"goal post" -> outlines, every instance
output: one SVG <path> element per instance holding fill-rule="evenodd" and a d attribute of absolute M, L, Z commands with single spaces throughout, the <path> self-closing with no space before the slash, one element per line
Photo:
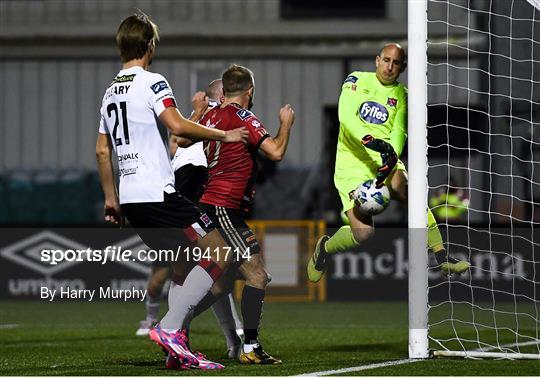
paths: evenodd
<path fill-rule="evenodd" d="M 540 126 L 540 0 L 408 0 L 408 71 L 409 265 L 409 358 L 424 358 L 432 356 L 475 358 L 540 359 L 540 241 Z M 471 263 L 470 271 L 446 278 L 436 266 L 435 258 L 427 250 L 427 203 L 434 212 L 448 255 Z"/>
<path fill-rule="evenodd" d="M 408 241 L 409 267 L 408 287 L 409 297 L 409 358 L 429 358 L 428 337 L 428 273 L 427 236 L 427 196 L 428 192 L 427 173 L 427 27 L 427 0 L 408 0 L 408 157 L 409 161 L 408 170 L 409 177 L 408 204 L 408 219 L 409 237 Z"/>

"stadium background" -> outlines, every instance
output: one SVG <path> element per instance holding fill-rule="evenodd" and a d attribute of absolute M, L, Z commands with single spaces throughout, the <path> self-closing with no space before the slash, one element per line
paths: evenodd
<path fill-rule="evenodd" d="M 166 76 L 173 87 L 181 112 L 190 113 L 190 96 L 220 74 L 232 61 L 252 68 L 256 77 L 255 111 L 272 134 L 276 134 L 278 108 L 288 101 L 296 110 L 296 121 L 285 160 L 277 165 L 262 160 L 254 220 L 310 220 L 317 231 L 321 220 L 331 229 L 340 225 L 340 202 L 331 182 L 337 134 L 337 102 L 343 78 L 352 70 L 373 70 L 375 55 L 384 42 L 395 41 L 406 44 L 406 2 L 401 0 L 371 1 L 232 0 L 78 1 L 0 0 L 0 84 L 3 94 L 0 104 L 0 221 L 3 226 L 18 227 L 23 236 L 3 237 L 1 257 L 4 272 L 0 295 L 4 297 L 29 297 L 10 291 L 8 279 L 19 276 L 46 279 L 68 273 L 59 269 L 52 273 L 37 260 L 35 245 L 60 245 L 57 236 L 41 233 L 53 227 L 102 227 L 102 195 L 96 172 L 94 149 L 102 93 L 120 67 L 113 39 L 119 20 L 139 8 L 153 17 L 161 29 L 161 38 L 152 69 Z M 469 55 L 465 49 L 430 46 L 429 93 L 430 146 L 440 146 L 430 149 L 430 187 L 439 187 L 451 182 L 485 189 L 493 179 L 496 196 L 474 191 L 471 203 L 486 203 L 496 214 L 490 218 L 495 224 L 508 224 L 508 214 L 529 219 L 533 203 L 510 204 L 507 193 L 535 198 L 535 186 L 510 184 L 504 174 L 511 170 L 535 177 L 531 165 L 509 160 L 508 152 L 528 151 L 529 145 L 516 139 L 509 145 L 492 136 L 471 141 L 472 147 L 488 144 L 501 156 L 491 157 L 495 177 L 453 168 L 467 166 L 484 171 L 489 163 L 484 154 L 464 154 L 458 150 L 466 135 L 440 127 L 446 121 L 459 126 L 471 120 L 476 130 L 485 132 L 488 118 L 458 108 L 463 104 L 465 86 L 473 89 L 468 106 L 472 109 L 492 108 L 518 115 L 525 110 L 500 97 L 480 94 L 487 88 L 518 97 L 531 93 L 530 82 L 510 81 L 504 76 L 484 76 L 479 69 L 493 63 L 504 73 L 510 70 L 513 78 L 530 78 L 530 67 L 517 65 L 509 68 L 507 60 L 498 60 L 497 54 L 519 58 L 525 51 L 515 48 L 511 51 L 505 38 L 470 38 L 469 47 L 477 52 Z M 378 299 L 382 292 L 394 293 L 385 299 L 406 299 L 406 242 L 403 230 L 407 211 L 392 203 L 388 210 L 376 222 L 397 237 L 367 243 L 365 258 L 347 254 L 333 261 L 325 294 L 312 294 L 310 299 Z M 296 278 L 290 281 L 307 289 L 301 260 L 312 244 L 313 235 L 302 229 L 298 240 L 278 238 L 274 249 L 298 248 L 299 254 L 276 263 L 285 283 L 291 264 Z M 463 41 L 467 36 L 466 29 L 434 23 L 430 25 L 430 38 Z M 488 16 L 470 18 L 470 29 L 487 30 Z M 490 216 L 487 212 L 470 212 L 470 223 L 484 224 Z M 142 282 L 148 266 L 131 269 L 127 275 Z M 446 7 L 430 7 L 430 19 L 445 18 Z M 491 120 L 492 132 L 507 127 L 503 118 L 497 119 L 496 112 Z M 514 4 L 513 15 L 526 15 L 530 10 L 524 2 Z M 531 25 L 523 22 L 513 25 L 513 34 L 530 30 Z M 456 62 L 456 66 L 468 65 L 467 70 L 436 64 L 440 61 Z M 502 12 L 509 2 L 493 1 L 494 7 Z M 471 1 L 472 6 L 481 10 L 487 2 Z M 450 17 L 456 21 L 465 17 L 457 10 Z M 34 235 L 22 250 L 17 243 Z M 450 80 L 464 87 L 443 85 Z M 493 31 L 507 27 L 499 22 Z M 451 162 L 452 168 L 436 165 Z M 399 79 L 407 82 L 407 71 Z M 517 138 L 522 128 L 514 127 Z M 65 231 L 55 231 L 66 238 Z"/>
<path fill-rule="evenodd" d="M 362 253 L 346 253 L 332 259 L 325 281 L 316 286 L 307 283 L 304 264 L 318 234 L 340 227 L 340 203 L 332 182 L 336 138 L 338 133 L 337 104 L 342 81 L 352 70 L 374 70 L 374 57 L 384 42 L 407 43 L 407 2 L 403 0 L 136 0 L 0 0 L 0 325 L 0 375 L 115 375 L 166 374 L 158 349 L 132 335 L 144 311 L 142 303 L 65 301 L 50 303 L 38 299 L 40 286 L 145 288 L 149 265 L 141 262 L 97 264 L 66 261 L 52 267 L 40 261 L 39 251 L 44 248 L 102 248 L 112 243 L 135 249 L 144 246 L 130 229 L 116 230 L 102 223 L 103 198 L 96 171 L 94 149 L 102 94 L 120 67 L 113 36 L 121 19 L 140 8 L 158 23 L 162 36 L 151 70 L 161 73 L 171 82 L 182 114 L 189 114 L 191 94 L 202 89 L 230 63 L 244 64 L 254 71 L 256 82 L 254 111 L 274 135 L 280 105 L 291 102 L 297 114 L 286 158 L 276 166 L 262 159 L 253 224 L 264 245 L 269 268 L 274 277 L 265 309 L 262 334 L 269 351 L 284 359 L 283 368 L 243 367 L 224 360 L 229 375 L 289 375 L 405 358 L 407 354 L 407 261 L 406 210 L 393 203 L 377 220 L 377 236 L 363 246 Z M 525 140 L 538 141 L 540 133 L 530 135 L 520 119 L 538 115 L 537 102 L 530 109 L 517 99 L 534 95 L 533 81 L 540 81 L 540 71 L 517 60 L 530 58 L 530 42 L 519 37 L 540 39 L 540 28 L 534 29 L 530 21 L 491 20 L 486 10 L 529 20 L 531 8 L 523 1 L 450 0 L 452 13 L 444 3 L 430 2 L 429 19 L 448 21 L 429 23 L 429 183 L 433 196 L 448 185 L 478 188 L 470 194 L 471 209 L 466 220 L 468 225 L 519 226 L 519 220 L 535 221 L 538 185 L 520 180 L 519 175 L 537 183 L 539 151 Z M 381 368 L 374 374 L 403 375 L 538 374 L 536 362 L 430 360 L 419 364 Z M 472 251 L 473 276 L 479 286 L 522 288 L 520 278 L 535 275 L 507 258 L 486 259 Z M 206 314 L 193 326 L 195 345 L 213 358 L 224 352 L 221 337 L 212 315 Z M 445 285 L 430 291 L 430 299 L 447 300 L 448 291 Z M 519 260 L 528 259 L 526 245 L 521 251 L 519 242 L 511 246 Z M 438 271 L 429 269 L 430 282 L 441 282 Z M 446 306 L 434 315 L 449 318 Z M 465 9 L 469 6 L 478 11 L 470 19 Z M 469 257 L 464 251 L 456 250 L 456 257 Z M 540 48 L 531 53 L 540 62 Z M 531 201 L 514 201 L 510 197 L 527 198 Z M 469 127 L 469 133 L 460 132 L 459 126 Z M 399 79 L 407 84 L 407 70 Z M 512 138 L 497 138 L 498 131 Z M 443 234 L 450 229 L 441 221 Z M 506 115 L 513 116 L 511 129 Z M 489 66 L 493 75 L 482 73 Z M 459 291 L 451 294 L 459 302 Z"/>

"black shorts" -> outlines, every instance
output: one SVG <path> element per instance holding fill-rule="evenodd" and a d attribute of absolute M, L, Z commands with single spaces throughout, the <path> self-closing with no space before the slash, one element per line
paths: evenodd
<path fill-rule="evenodd" d="M 196 205 L 177 192 L 169 194 L 164 192 L 164 202 L 132 203 L 120 205 L 124 214 L 146 245 L 153 250 L 171 250 L 175 251 L 179 248 L 184 249 L 188 247 L 200 237 L 203 237 L 214 229 L 214 225 L 208 215 L 204 214 Z M 166 266 L 170 261 L 162 261 L 156 266 Z"/>
<path fill-rule="evenodd" d="M 235 260 L 241 260 L 242 256 L 252 255 L 260 252 L 260 246 L 253 232 L 245 222 L 243 218 L 240 210 L 200 203 L 199 205 L 202 211 L 208 215 L 227 243 L 234 251 L 233 255 Z"/>
<path fill-rule="evenodd" d="M 204 185 L 208 178 L 207 168 L 203 166 L 195 166 L 190 163 L 179 168 L 175 172 L 175 187 L 176 191 L 191 201 L 197 204 L 204 191 Z"/>

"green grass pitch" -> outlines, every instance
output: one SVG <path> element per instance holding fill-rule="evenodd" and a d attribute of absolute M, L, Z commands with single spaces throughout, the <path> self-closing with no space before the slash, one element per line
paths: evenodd
<path fill-rule="evenodd" d="M 100 375 L 146 375 L 226 375 L 243 376 L 266 375 L 294 375 L 352 367 L 407 358 L 407 303 L 267 303 L 264 310 L 261 340 L 269 353 L 284 360 L 281 366 L 246 366 L 224 358 L 225 344 L 220 330 L 212 313 L 208 311 L 192 323 L 192 347 L 205 353 L 211 358 L 224 364 L 227 368 L 221 372 L 191 371 L 169 371 L 164 368 L 164 359 L 161 350 L 146 338 L 135 337 L 134 333 L 144 311 L 143 303 L 95 302 L 0 302 L 0 375 Z M 346 373 L 352 375 L 539 375 L 540 361 L 479 360 L 439 358 L 419 362 Z"/>

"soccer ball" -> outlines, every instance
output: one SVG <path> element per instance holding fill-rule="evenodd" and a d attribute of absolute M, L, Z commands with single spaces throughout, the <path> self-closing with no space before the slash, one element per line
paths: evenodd
<path fill-rule="evenodd" d="M 360 212 L 366 215 L 376 215 L 382 213 L 388 205 L 390 201 L 390 194 L 388 188 L 384 185 L 379 188 L 376 187 L 375 180 L 368 180 L 357 187 L 351 194 L 351 196 Z"/>

